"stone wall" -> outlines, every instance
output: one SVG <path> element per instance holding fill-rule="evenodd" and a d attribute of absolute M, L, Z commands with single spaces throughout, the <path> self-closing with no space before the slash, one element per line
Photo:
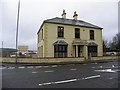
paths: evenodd
<path fill-rule="evenodd" d="M 86 60 L 83 58 L 39 58 L 35 59 L 31 58 L 18 58 L 17 61 L 19 63 L 59 63 L 64 62 L 62 63 L 67 62 L 81 62 Z M 90 57 L 92 58 L 85 61 L 93 61 L 97 60 L 97 61 L 101 60 L 105 61 L 103 60 L 112 60 L 120 58 L 120 57 L 116 56 L 102 56 L 104 57 L 100 56 L 102 57 Z M 2 58 L 1 60 L 0 58 L 0 62 L 8 62 L 15 63 L 16 62 L 16 58 Z"/>

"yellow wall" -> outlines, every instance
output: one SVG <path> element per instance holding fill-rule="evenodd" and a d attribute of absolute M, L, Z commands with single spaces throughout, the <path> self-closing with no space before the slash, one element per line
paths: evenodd
<path fill-rule="evenodd" d="M 83 40 L 87 40 L 87 42 L 93 41 L 94 42 L 97 44 L 98 44 L 98 56 L 102 56 L 103 55 L 102 46 L 102 30 L 97 29 L 89 28 L 74 26 L 64 25 L 56 24 L 48 23 L 44 23 L 43 28 L 42 26 L 44 33 L 44 41 L 42 41 L 42 44 L 40 44 L 41 40 L 38 44 L 38 48 L 39 47 L 43 45 L 43 57 L 54 57 L 54 47 L 53 43 L 58 40 L 63 40 L 68 43 L 68 57 L 72 57 L 71 54 L 73 54 L 73 47 L 72 43 L 75 38 L 74 29 L 76 28 L 80 28 L 80 39 Z M 64 38 L 58 38 L 57 35 L 57 30 L 58 26 L 63 26 L 64 28 Z M 95 40 L 90 40 L 89 35 L 89 30 L 94 30 L 95 36 L 94 35 Z M 41 51 L 38 51 L 38 55 L 40 52 Z M 41 33 L 40 31 L 39 33 Z"/>
<path fill-rule="evenodd" d="M 44 25 L 40 30 L 40 32 L 38 34 L 38 39 L 37 37 L 38 41 L 38 46 L 37 44 L 38 48 L 38 57 L 43 57 L 44 55 L 44 33 L 43 35 L 43 39 L 42 36 L 42 28 L 43 30 L 43 34 L 44 32 Z"/>

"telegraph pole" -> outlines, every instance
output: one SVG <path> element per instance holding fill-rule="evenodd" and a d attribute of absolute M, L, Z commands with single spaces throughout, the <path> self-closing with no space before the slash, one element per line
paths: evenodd
<path fill-rule="evenodd" d="M 2 43 L 2 50 L 1 57 L 3 57 L 3 40 Z"/>
<path fill-rule="evenodd" d="M 17 51 L 18 43 L 18 30 L 19 22 L 19 18 L 20 6 L 20 0 L 19 0 L 18 5 L 18 9 L 17 18 L 17 22 L 16 35 L 16 65 L 17 63 L 17 53 L 18 49 Z"/>
<path fill-rule="evenodd" d="M 2 50 L 3 48 L 3 40 L 2 42 Z"/>

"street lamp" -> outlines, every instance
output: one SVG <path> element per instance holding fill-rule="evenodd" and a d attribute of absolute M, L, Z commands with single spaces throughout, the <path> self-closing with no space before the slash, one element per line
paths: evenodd
<path fill-rule="evenodd" d="M 18 41 L 18 31 L 19 21 L 19 17 L 20 5 L 20 0 L 19 0 L 18 5 L 18 9 L 17 18 L 17 22 L 16 35 L 16 65 L 17 63 L 17 53 L 18 49 L 17 51 Z"/>

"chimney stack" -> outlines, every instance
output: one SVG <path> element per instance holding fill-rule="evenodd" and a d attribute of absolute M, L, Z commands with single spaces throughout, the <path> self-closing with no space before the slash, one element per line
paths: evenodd
<path fill-rule="evenodd" d="M 65 19 L 66 19 L 66 14 L 64 8 L 63 11 L 62 18 Z"/>
<path fill-rule="evenodd" d="M 74 20 L 77 20 L 78 16 L 78 13 L 77 15 L 75 10 L 73 17 Z"/>

